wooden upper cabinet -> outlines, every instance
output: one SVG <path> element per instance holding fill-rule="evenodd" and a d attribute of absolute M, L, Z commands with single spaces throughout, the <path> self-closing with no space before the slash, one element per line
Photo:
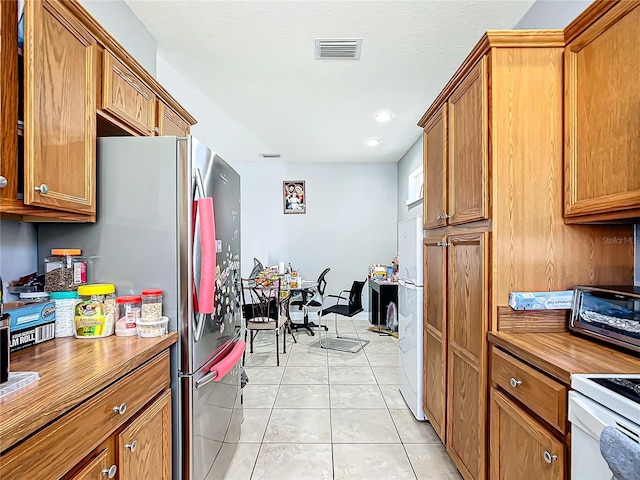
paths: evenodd
<path fill-rule="evenodd" d="M 491 420 L 490 440 L 491 444 L 490 453 L 491 479 L 496 480 L 528 479 L 545 480 L 561 480 L 565 478 L 566 461 L 564 445 L 540 424 L 512 402 L 496 389 L 492 389 L 490 414 Z"/>
<path fill-rule="evenodd" d="M 162 136 L 169 135 L 174 135 L 180 137 L 188 136 L 190 129 L 190 125 L 173 110 L 162 101 L 158 101 L 158 135 Z"/>
<path fill-rule="evenodd" d="M 486 337 L 488 329 L 488 270 L 487 264 L 488 233 L 474 233 L 448 236 L 447 317 L 448 358 L 447 413 L 447 450 L 465 478 L 486 479 L 485 449 L 487 381 L 487 346 Z"/>
<path fill-rule="evenodd" d="M 124 429 L 116 438 L 119 475 L 119 480 L 171 480 L 171 472 L 172 468 L 171 459 L 171 393 L 167 391 Z"/>
<path fill-rule="evenodd" d="M 0 6 L 0 138 L 0 197 L 3 204 L 8 200 L 16 200 L 18 187 L 18 129 L 17 125 L 18 119 L 18 46 L 15 26 L 17 15 L 17 2 L 1 1 Z"/>
<path fill-rule="evenodd" d="M 105 50 L 103 54 L 102 77 L 102 90 L 101 109 L 112 115 L 144 136 L 153 136 L 156 131 L 156 120 L 157 98 L 151 89 L 109 51 Z"/>
<path fill-rule="evenodd" d="M 446 194 L 447 134 L 447 106 L 445 102 L 427 122 L 424 128 L 424 140 L 423 144 L 424 152 L 424 177 L 425 192 L 423 206 L 424 228 L 436 228 L 446 225 L 445 215 L 447 211 Z"/>
<path fill-rule="evenodd" d="M 25 2 L 25 121 L 24 200 L 26 204 L 91 214 L 95 213 L 95 186 L 96 104 L 95 100 L 96 82 L 95 41 L 85 27 L 72 16 L 60 2 L 53 0 L 35 0 Z"/>
<path fill-rule="evenodd" d="M 445 237 L 425 239 L 424 252 L 424 261 L 425 297 L 423 305 L 423 373 L 424 377 L 423 388 L 423 408 L 431 424 L 443 443 L 445 442 L 446 422 L 446 327 L 447 323 L 446 314 L 446 258 Z"/>
<path fill-rule="evenodd" d="M 571 40 L 565 50 L 565 216 L 575 216 L 619 212 L 618 218 L 639 215 L 623 211 L 640 208 L 640 81 L 640 36 L 640 2 L 620 2 Z"/>
<path fill-rule="evenodd" d="M 448 206 L 449 224 L 459 224 L 487 218 L 488 112 L 487 73 L 487 58 L 485 54 L 450 96 L 448 102 Z"/>

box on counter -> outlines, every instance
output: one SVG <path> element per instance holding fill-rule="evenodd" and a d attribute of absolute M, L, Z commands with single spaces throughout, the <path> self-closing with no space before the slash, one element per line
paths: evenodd
<path fill-rule="evenodd" d="M 9 329 L 10 337 L 10 353 L 53 339 L 55 335 L 55 306 L 53 302 L 46 301 L 38 303 L 30 303 L 18 302 L 8 303 L 4 305 L 4 312 L 9 314 L 10 318 L 10 325 Z"/>
<path fill-rule="evenodd" d="M 515 310 L 539 310 L 562 309 L 571 309 L 573 294 L 572 290 L 566 291 L 532 292 L 510 292 L 509 305 Z"/>

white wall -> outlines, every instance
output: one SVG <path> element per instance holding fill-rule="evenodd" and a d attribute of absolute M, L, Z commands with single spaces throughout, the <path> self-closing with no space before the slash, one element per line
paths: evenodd
<path fill-rule="evenodd" d="M 79 0 L 82 5 L 151 75 L 156 76 L 156 52 L 157 42 L 138 18 L 124 1 L 120 0 Z"/>
<path fill-rule="evenodd" d="M 514 27 L 516 29 L 562 29 L 570 23 L 584 10 L 592 3 L 592 1 L 578 0 L 537 0 Z"/>
<path fill-rule="evenodd" d="M 9 281 L 18 279 L 20 277 L 38 270 L 37 259 L 37 246 L 36 227 L 32 224 L 4 220 L 0 222 L 0 275 L 3 281 L 5 301 L 9 301 L 16 300 L 18 297 L 8 294 L 6 289 Z"/>
<path fill-rule="evenodd" d="M 423 137 L 418 127 L 416 127 L 419 136 L 417 140 L 399 161 L 397 165 L 398 184 L 397 189 L 398 223 L 415 217 L 423 213 L 423 206 L 421 202 L 415 205 L 410 208 L 404 204 L 408 194 L 408 176 L 422 164 L 423 160 Z"/>
<path fill-rule="evenodd" d="M 292 266 L 300 269 L 303 279 L 315 279 L 325 267 L 330 267 L 327 290 L 333 293 L 350 288 L 353 281 L 366 279 L 370 263 L 390 263 L 396 252 L 396 164 L 334 164 L 267 162 L 238 163 L 236 167 L 241 176 L 243 277 L 248 275 L 252 267 L 252 258 L 256 257 L 265 264 L 274 265 L 279 261 L 291 262 Z M 307 214 L 283 214 L 282 185 L 283 180 L 306 180 Z M 366 296 L 362 299 L 367 309 Z"/>

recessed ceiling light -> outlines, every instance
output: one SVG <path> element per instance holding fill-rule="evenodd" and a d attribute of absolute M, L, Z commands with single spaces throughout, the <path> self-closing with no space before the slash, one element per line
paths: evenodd
<path fill-rule="evenodd" d="M 391 113 L 384 111 L 380 112 L 375 115 L 376 120 L 382 123 L 390 121 L 392 117 Z"/>
<path fill-rule="evenodd" d="M 370 138 L 365 141 L 366 145 L 373 147 L 377 146 L 380 142 L 380 140 L 376 138 Z"/>

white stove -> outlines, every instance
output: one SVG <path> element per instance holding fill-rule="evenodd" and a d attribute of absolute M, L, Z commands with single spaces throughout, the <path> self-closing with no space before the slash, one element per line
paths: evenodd
<path fill-rule="evenodd" d="M 611 480 L 612 473 L 600 452 L 600 436 L 604 427 L 611 426 L 617 429 L 640 446 L 640 374 L 619 375 L 605 374 L 580 374 L 572 376 L 571 385 L 573 390 L 569 394 L 569 419 L 572 424 L 571 437 L 571 476 L 573 480 Z"/>

